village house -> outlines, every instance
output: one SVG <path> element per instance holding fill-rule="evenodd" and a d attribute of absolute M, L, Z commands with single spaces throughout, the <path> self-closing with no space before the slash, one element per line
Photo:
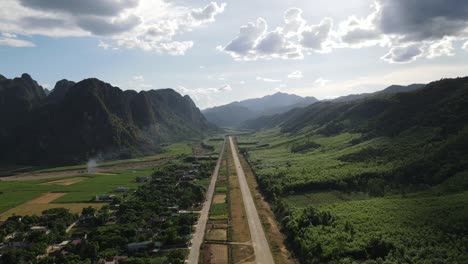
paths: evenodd
<path fill-rule="evenodd" d="M 43 232 L 47 234 L 51 233 L 50 232 L 48 228 L 44 226 L 33 226 L 29 229 L 32 231 L 38 231 Z"/>
<path fill-rule="evenodd" d="M 116 195 L 98 195 L 95 197 L 95 201 L 100 202 L 112 202 L 114 200 L 115 196 Z"/>
<path fill-rule="evenodd" d="M 135 182 L 140 183 L 149 182 L 150 180 L 150 178 L 148 177 L 137 177 L 135 180 Z"/>
<path fill-rule="evenodd" d="M 151 247 L 153 243 L 150 241 L 144 241 L 142 242 L 137 242 L 131 243 L 127 245 L 127 250 L 130 252 L 135 252 L 147 249 Z"/>
<path fill-rule="evenodd" d="M 114 189 L 114 192 L 125 193 L 123 192 L 128 192 L 129 190 L 129 188 L 125 187 L 116 187 L 118 188 Z"/>

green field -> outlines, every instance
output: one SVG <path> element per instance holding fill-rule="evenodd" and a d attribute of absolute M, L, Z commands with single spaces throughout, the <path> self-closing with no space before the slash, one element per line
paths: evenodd
<path fill-rule="evenodd" d="M 108 172 L 114 175 L 92 174 L 79 175 L 85 178 L 81 181 L 67 186 L 62 185 L 44 184 L 48 182 L 52 182 L 70 178 L 71 177 L 36 180 L 20 181 L 0 181 L 0 214 L 6 211 L 49 192 L 65 192 L 65 195 L 52 202 L 55 203 L 70 203 L 89 202 L 97 195 L 106 194 L 113 191 L 116 187 L 127 187 L 134 190 L 139 184 L 135 182 L 135 178 L 139 176 L 150 176 L 152 172 L 151 168 L 146 169 L 124 170 Z M 164 147 L 165 152 L 154 156 L 140 158 L 127 160 L 121 160 L 99 163 L 98 166 L 107 166 L 126 163 L 158 160 L 165 158 L 191 154 L 191 144 L 183 142 Z M 86 168 L 86 165 L 71 166 L 54 168 L 41 170 L 35 172 L 47 172 L 73 170 Z"/>
<path fill-rule="evenodd" d="M 98 167 L 103 167 L 121 164 L 141 162 L 154 161 L 170 157 L 174 157 L 184 155 L 191 155 L 192 151 L 191 144 L 187 142 L 182 142 L 176 143 L 167 146 L 162 147 L 163 151 L 162 153 L 151 156 L 130 159 L 99 162 L 97 164 Z M 36 170 L 35 172 L 49 172 L 60 171 L 73 170 L 86 169 L 88 165 L 84 164 L 79 165 L 68 166 Z"/>
<path fill-rule="evenodd" d="M 4 181 L 0 182 L 0 214 L 30 200 L 38 197 L 45 193 L 52 192 L 65 192 L 65 195 L 52 202 L 57 203 L 66 203 L 89 202 L 96 196 L 112 192 L 116 187 L 127 187 L 135 190 L 139 184 L 135 182 L 135 178 L 139 176 L 151 176 L 152 169 L 142 169 L 140 170 L 135 170 L 119 171 L 111 172 L 116 175 L 87 174 L 78 176 L 86 179 L 68 186 L 58 185 L 45 185 L 45 183 L 57 181 L 63 179 L 71 179 L 69 178 L 56 178 L 43 180 L 25 181 Z"/>
<path fill-rule="evenodd" d="M 222 203 L 218 204 L 212 204 L 212 205 L 210 209 L 210 219 L 213 220 L 224 220 L 228 218 L 228 207 L 226 203 Z"/>

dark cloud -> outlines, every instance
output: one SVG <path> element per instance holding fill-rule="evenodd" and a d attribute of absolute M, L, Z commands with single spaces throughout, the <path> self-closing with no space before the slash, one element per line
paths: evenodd
<path fill-rule="evenodd" d="M 20 24 L 24 27 L 32 29 L 45 29 L 62 28 L 66 28 L 69 26 L 67 21 L 63 20 L 64 19 L 53 18 L 49 18 L 29 17 L 24 17 L 20 19 Z"/>
<path fill-rule="evenodd" d="M 412 41 L 436 39 L 440 39 L 446 36 L 458 36 L 468 25 L 468 0 L 379 0 L 382 8 L 378 23 L 379 27 L 384 34 L 395 34 L 404 36 L 404 40 Z"/>
<path fill-rule="evenodd" d="M 350 44 L 356 44 L 369 40 L 374 40 L 379 38 L 379 34 L 380 33 L 375 30 L 369 29 L 356 28 L 354 29 L 349 31 L 344 35 L 342 37 L 342 41 L 343 41 Z"/>
<path fill-rule="evenodd" d="M 418 44 L 412 44 L 412 45 L 400 47 L 395 47 L 390 50 L 386 55 L 381 58 L 385 60 L 386 61 L 392 63 L 407 63 L 411 62 L 415 60 L 423 54 L 423 50 L 421 46 Z"/>
<path fill-rule="evenodd" d="M 141 23 L 141 19 L 134 15 L 132 15 L 124 19 L 108 19 L 100 17 L 83 17 L 78 19 L 77 23 L 79 27 L 96 35 L 104 36 L 109 35 L 117 34 L 131 30 L 137 26 Z"/>
<path fill-rule="evenodd" d="M 118 14 L 123 10 L 129 8 L 135 7 L 139 4 L 139 0 L 20 0 L 21 5 L 29 8 L 41 10 L 46 11 L 53 11 L 64 12 L 79 15 L 86 15 L 109 16 L 114 16 Z"/>

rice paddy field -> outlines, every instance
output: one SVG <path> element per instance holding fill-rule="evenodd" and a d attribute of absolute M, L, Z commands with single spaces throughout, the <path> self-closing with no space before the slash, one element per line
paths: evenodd
<path fill-rule="evenodd" d="M 86 169 L 86 165 L 72 166 L 33 170 L 34 174 L 30 177 L 8 178 L 0 179 L 0 221 L 14 215 L 38 214 L 47 209 L 61 207 L 66 208 L 75 213 L 81 212 L 81 209 L 89 206 L 97 208 L 102 207 L 105 203 L 98 203 L 94 202 L 94 198 L 98 195 L 111 194 L 118 196 L 124 195 L 124 193 L 115 193 L 114 190 L 119 187 L 126 187 L 131 191 L 137 188 L 141 183 L 136 182 L 136 177 L 146 177 L 151 175 L 153 171 L 151 166 L 132 169 L 107 170 L 104 172 L 72 174 L 64 172 L 63 177 L 41 177 L 42 174 L 73 171 L 75 170 Z M 115 165 L 137 163 L 167 159 L 180 156 L 192 154 L 191 143 L 185 142 L 174 144 L 164 147 L 166 152 L 153 156 L 127 160 L 110 161 L 96 164 L 99 167 L 107 167 Z"/>
<path fill-rule="evenodd" d="M 80 175 L 79 177 L 74 177 L 21 181 L 0 181 L 0 219 L 4 219 L 14 214 L 21 215 L 29 212 L 33 214 L 42 212 L 42 209 L 61 207 L 72 209 L 72 211 L 79 211 L 84 207 L 91 205 L 95 205 L 92 202 L 96 195 L 111 194 L 118 187 L 126 187 L 130 189 L 135 189 L 140 183 L 135 182 L 135 178 L 150 176 L 153 170 L 149 168 L 147 169 L 141 169 L 117 171 L 110 173 Z M 45 195 L 54 198 L 43 202 L 34 202 L 39 198 Z M 61 194 L 59 195 L 50 195 L 52 194 Z"/>

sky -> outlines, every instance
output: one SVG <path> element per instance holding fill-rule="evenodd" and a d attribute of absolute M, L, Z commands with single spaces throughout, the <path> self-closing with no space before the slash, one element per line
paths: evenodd
<path fill-rule="evenodd" d="M 0 5 L 0 73 L 10 79 L 27 72 L 45 88 L 52 89 L 57 81 L 64 79 L 79 81 L 86 78 L 95 77 L 124 89 L 143 90 L 170 88 L 191 97 L 201 109 L 236 101 L 281 92 L 328 99 L 344 95 L 376 91 L 394 84 L 426 83 L 444 78 L 468 76 L 468 1 L 462 0 L 225 0 L 217 1 L 183 0 L 1 0 Z"/>

